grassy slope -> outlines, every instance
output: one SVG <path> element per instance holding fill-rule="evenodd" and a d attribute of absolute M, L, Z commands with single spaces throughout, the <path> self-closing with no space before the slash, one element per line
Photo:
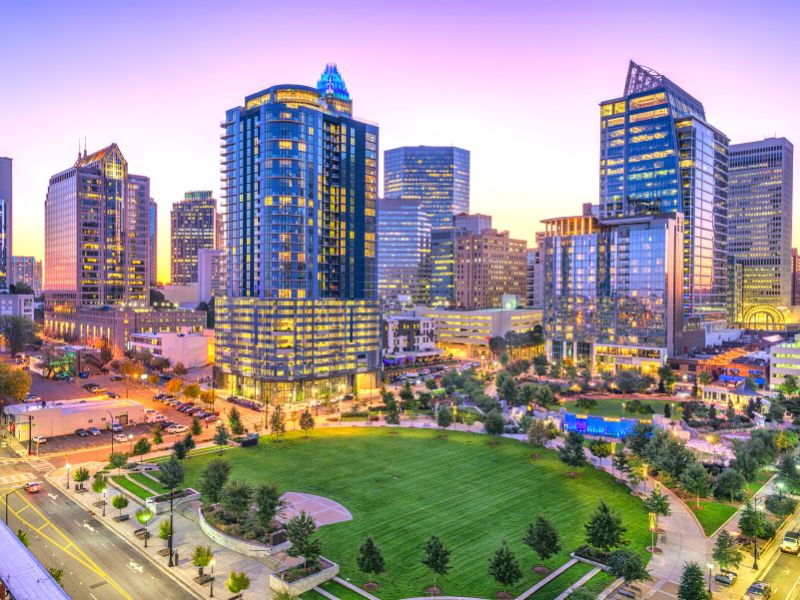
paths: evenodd
<path fill-rule="evenodd" d="M 141 499 L 145 500 L 154 494 L 130 480 L 124 475 L 119 476 L 112 476 L 112 480 L 121 487 L 125 489 Z"/>
<path fill-rule="evenodd" d="M 570 412 L 608 417 L 642 418 L 647 419 L 651 418 L 651 414 L 634 413 L 625 411 L 624 414 L 621 404 L 631 402 L 631 398 L 601 398 L 597 399 L 597 406 L 587 411 L 576 406 L 577 397 L 575 401 L 570 400 L 563 403 L 563 406 Z M 652 398 L 654 399 L 641 401 L 645 405 L 649 404 L 655 413 L 659 414 L 663 414 L 665 400 L 660 398 Z M 678 418 L 681 412 L 680 403 L 675 403 L 675 413 L 674 418 Z"/>
<path fill-rule="evenodd" d="M 497 447 L 489 446 L 487 436 L 452 432 L 443 440 L 434 431 L 402 429 L 394 436 L 386 428 L 313 431 L 309 440 L 298 434 L 289 434 L 279 444 L 263 440 L 259 447 L 229 450 L 226 456 L 233 468 L 232 477 L 245 479 L 252 483 L 275 482 L 281 489 L 324 495 L 341 503 L 351 511 L 355 520 L 324 527 L 319 531 L 324 555 L 342 564 L 342 575 L 358 583 L 365 579 L 356 568 L 356 552 L 367 535 L 372 535 L 384 553 L 388 572 L 377 579 L 381 584 L 381 598 L 388 600 L 422 594 L 433 578 L 421 563 L 423 542 L 433 533 L 441 537 L 452 552 L 452 569 L 441 585 L 446 593 L 489 597 L 498 589 L 487 574 L 488 558 L 506 538 L 524 566 L 525 578 L 510 591 L 519 593 L 541 578 L 529 569 L 537 560 L 521 541 L 526 525 L 539 514 L 547 514 L 562 534 L 564 551 L 546 563 L 554 569 L 565 561 L 569 552 L 583 542 L 583 525 L 602 497 L 621 512 L 634 548 L 641 551 L 648 542 L 647 521 L 639 501 L 607 475 L 586 467 L 576 479 L 567 478 L 568 469 L 549 451 L 537 460 L 530 460 L 531 448 L 515 441 L 502 439 Z M 187 459 L 186 485 L 194 486 L 203 467 L 213 456 Z"/>
<path fill-rule="evenodd" d="M 168 493 L 168 490 L 160 483 L 147 475 L 140 473 L 131 473 L 129 477 L 142 485 L 142 486 L 152 490 L 158 495 Z"/>

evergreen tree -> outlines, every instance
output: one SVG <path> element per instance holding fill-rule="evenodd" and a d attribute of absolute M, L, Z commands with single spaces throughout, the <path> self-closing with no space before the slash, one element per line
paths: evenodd
<path fill-rule="evenodd" d="M 210 460 L 203 470 L 199 480 L 198 487 L 202 495 L 203 501 L 210 504 L 219 502 L 223 488 L 227 482 L 231 469 L 230 464 L 226 461 L 219 458 Z"/>
<path fill-rule="evenodd" d="M 499 410 L 493 408 L 484 418 L 484 428 L 487 434 L 494 436 L 499 436 L 504 432 L 505 424 L 502 414 Z"/>
<path fill-rule="evenodd" d="M 283 410 L 280 405 L 276 405 L 273 411 L 270 419 L 271 433 L 277 436 L 283 435 L 285 432 L 285 418 Z"/>
<path fill-rule="evenodd" d="M 686 491 L 696 496 L 696 507 L 700 508 L 699 501 L 700 496 L 707 496 L 710 492 L 711 488 L 710 479 L 708 473 L 701 463 L 696 461 L 683 471 L 680 477 L 680 484 Z"/>
<path fill-rule="evenodd" d="M 582 466 L 586 463 L 586 459 L 583 446 L 584 438 L 580 433 L 574 432 L 569 432 L 564 442 L 563 446 L 558 449 L 558 456 L 561 461 L 570 466 L 574 467 L 578 467 Z"/>
<path fill-rule="evenodd" d="M 440 428 L 445 429 L 451 425 L 453 420 L 453 416 L 451 411 L 447 406 L 440 405 L 437 411 L 436 418 L 437 424 Z"/>
<path fill-rule="evenodd" d="M 624 536 L 626 529 L 622 524 L 622 520 L 620 516 L 608 506 L 605 502 L 601 500 L 596 511 L 585 525 L 586 533 L 586 541 L 590 545 L 606 552 L 613 548 L 619 547 L 625 543 Z"/>
<path fill-rule="evenodd" d="M 534 551 L 543 562 L 558 552 L 562 549 L 558 532 L 550 521 L 543 516 L 539 516 L 534 523 L 528 524 L 527 532 L 522 541 Z"/>
<path fill-rule="evenodd" d="M 213 440 L 216 445 L 220 446 L 220 454 L 222 451 L 222 447 L 227 445 L 229 438 L 228 431 L 224 423 L 218 423 L 215 434 Z"/>
<path fill-rule="evenodd" d="M 730 468 L 726 468 L 717 478 L 714 487 L 714 495 L 718 498 L 732 501 L 743 498 L 744 489 L 746 482 L 739 472 Z"/>
<path fill-rule="evenodd" d="M 232 407 L 229 412 L 228 419 L 228 424 L 230 428 L 232 434 L 237 436 L 244 434 L 244 427 L 241 421 L 241 416 L 238 409 L 236 407 Z"/>
<path fill-rule="evenodd" d="M 741 551 L 739 551 L 737 542 L 727 531 L 723 529 L 718 536 L 714 546 L 712 556 L 715 561 L 717 561 L 722 569 L 726 569 L 729 567 L 738 568 L 743 558 Z"/>
<path fill-rule="evenodd" d="M 655 488 L 649 496 L 643 500 L 643 506 L 646 512 L 655 514 L 656 526 L 658 525 L 658 517 L 663 516 L 665 517 L 671 514 L 668 497 Z"/>
<path fill-rule="evenodd" d="M 288 521 L 286 525 L 286 533 L 287 537 L 292 544 L 287 553 L 291 556 L 295 557 L 300 556 L 304 559 L 304 565 L 311 566 L 316 564 L 321 551 L 320 541 L 312 537 L 317 528 L 315 523 L 312 517 L 303 511 L 301 513 Z"/>
<path fill-rule="evenodd" d="M 424 546 L 425 555 L 421 562 L 431 570 L 434 574 L 434 587 L 437 587 L 437 577 L 446 575 L 450 569 L 450 551 L 446 548 L 441 540 L 436 536 L 431 536 Z"/>
<path fill-rule="evenodd" d="M 707 600 L 709 597 L 703 572 L 698 564 L 694 562 L 686 563 L 682 574 L 678 594 L 678 600 Z"/>
<path fill-rule="evenodd" d="M 515 555 L 504 540 L 502 545 L 495 553 L 489 562 L 488 572 L 504 589 L 517 583 L 522 577 L 522 572 Z"/>
<path fill-rule="evenodd" d="M 313 416 L 309 410 L 306 410 L 301 413 L 299 421 L 299 425 L 301 429 L 305 432 L 306 437 L 308 437 L 309 431 L 315 427 L 315 421 Z"/>
<path fill-rule="evenodd" d="M 620 549 L 612 553 L 608 560 L 607 564 L 612 574 L 624 580 L 625 584 L 630 584 L 638 581 L 642 581 L 651 579 L 650 575 L 648 574 L 640 554 L 631 550 L 625 549 Z"/>
<path fill-rule="evenodd" d="M 360 570 L 366 575 L 378 575 L 384 571 L 385 565 L 382 554 L 370 535 L 362 545 L 359 550 L 359 554 L 357 558 L 357 564 Z"/>

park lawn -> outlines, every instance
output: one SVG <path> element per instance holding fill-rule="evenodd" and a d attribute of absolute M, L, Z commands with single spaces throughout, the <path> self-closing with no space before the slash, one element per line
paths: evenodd
<path fill-rule="evenodd" d="M 168 493 L 168 489 L 164 487 L 161 483 L 142 473 L 133 473 L 129 475 L 129 477 L 142 485 L 142 486 L 154 491 L 157 495 Z"/>
<path fill-rule="evenodd" d="M 116 484 L 138 497 L 144 501 L 149 497 L 153 496 L 152 492 L 147 490 L 125 476 L 123 475 L 116 475 L 111 478 Z"/>
<path fill-rule="evenodd" d="M 555 569 L 567 560 L 570 552 L 584 542 L 584 524 L 602 498 L 621 514 L 632 548 L 646 557 L 645 547 L 649 539 L 647 519 L 639 500 L 607 474 L 588 467 L 579 468 L 579 477 L 567 477 L 573 469 L 560 462 L 553 451 L 537 451 L 541 458 L 531 459 L 531 446 L 501 437 L 493 447 L 485 435 L 449 431 L 445 438 L 436 430 L 375 427 L 312 431 L 307 440 L 301 431 L 288 434 L 278 443 L 264 437 L 256 448 L 233 448 L 224 455 L 232 467 L 231 479 L 243 479 L 251 483 L 272 482 L 283 491 L 305 492 L 328 497 L 346 506 L 354 520 L 322 527 L 319 532 L 323 555 L 341 564 L 342 576 L 358 584 L 368 579 L 357 570 L 356 555 L 366 536 L 372 535 L 385 557 L 386 573 L 373 579 L 382 585 L 378 595 L 384 600 L 422 595 L 434 578 L 421 562 L 423 544 L 432 535 L 438 535 L 451 551 L 451 572 L 439 583 L 447 595 L 493 596 L 499 589 L 487 573 L 488 560 L 505 538 L 520 561 L 525 578 L 508 591 L 518 594 L 542 578 L 530 570 L 538 560 L 521 541 L 528 523 L 541 513 L 550 518 L 562 536 L 562 552 L 545 563 Z M 187 458 L 185 485 L 195 487 L 203 468 L 213 456 Z"/>
<path fill-rule="evenodd" d="M 578 407 L 576 404 L 578 397 L 576 399 L 563 402 L 563 406 L 567 411 L 582 414 L 607 417 L 620 417 L 631 418 L 650 419 L 653 413 L 635 413 L 622 410 L 622 403 L 628 403 L 633 399 L 624 397 L 616 398 L 596 398 L 597 406 L 588 410 Z M 664 405 L 666 401 L 661 398 L 652 398 L 654 399 L 641 401 L 643 405 L 650 405 L 655 414 L 663 414 Z M 674 411 L 673 418 L 678 419 L 682 411 L 679 401 L 674 405 Z"/>
<path fill-rule="evenodd" d="M 752 498 L 775 474 L 775 471 L 765 468 L 758 471 L 755 482 L 747 483 L 745 487 L 745 494 L 748 499 Z"/>
<path fill-rule="evenodd" d="M 710 535 L 714 532 L 738 510 L 738 507 L 730 504 L 711 500 L 701 499 L 700 502 L 701 509 L 694 508 L 696 503 L 694 498 L 685 498 L 684 500 L 696 516 L 702 527 L 706 536 Z"/>
<path fill-rule="evenodd" d="M 578 562 L 529 597 L 532 600 L 553 600 L 568 588 L 589 572 L 593 567 L 589 564 Z"/>

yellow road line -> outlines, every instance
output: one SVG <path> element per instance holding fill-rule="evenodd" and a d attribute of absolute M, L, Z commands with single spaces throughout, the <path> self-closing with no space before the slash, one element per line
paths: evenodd
<path fill-rule="evenodd" d="M 24 508 L 18 511 L 9 506 L 8 509 L 24 524 L 29 528 L 37 531 L 42 537 L 105 580 L 110 584 L 127 600 L 134 600 L 131 596 L 115 581 L 107 574 L 93 561 L 66 535 L 46 517 L 26 498 L 17 491 L 13 494 L 23 500 L 27 504 Z M 45 524 L 39 529 L 34 528 L 33 525 L 20 516 L 20 513 L 29 507 L 45 521 Z M 62 538 L 66 545 L 63 545 L 47 534 L 40 530 L 49 524 L 55 532 Z M 69 550 L 70 545 L 78 555 Z M 3 497 L 0 501 L 5 505 L 5 500 Z"/>

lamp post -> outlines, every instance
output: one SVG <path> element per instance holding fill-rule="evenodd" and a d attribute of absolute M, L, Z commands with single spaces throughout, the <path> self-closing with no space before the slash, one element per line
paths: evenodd
<path fill-rule="evenodd" d="M 779 493 L 779 497 L 782 499 L 783 492 L 784 486 L 783 482 L 779 482 L 775 485 L 778 489 Z"/>
<path fill-rule="evenodd" d="M 115 453 L 114 452 L 114 437 L 113 426 L 114 422 L 112 412 L 108 410 L 106 412 L 109 416 L 111 420 L 111 431 L 112 435 L 111 444 L 111 454 Z"/>
<path fill-rule="evenodd" d="M 708 589 L 709 595 L 710 595 L 712 591 L 711 586 L 711 579 L 713 567 L 713 563 L 709 562 L 708 564 L 707 562 L 708 574 Z"/>
<path fill-rule="evenodd" d="M 66 462 L 66 490 L 70 488 L 69 480 L 70 482 L 70 466 L 69 462 Z"/>
<path fill-rule="evenodd" d="M 642 466 L 644 479 L 643 480 L 644 492 L 647 492 L 648 469 L 648 467 L 647 463 L 643 463 Z"/>
<path fill-rule="evenodd" d="M 758 504 L 758 497 L 754 497 L 754 502 L 753 504 L 754 508 L 756 525 L 756 529 L 753 541 L 754 547 L 754 560 L 753 569 L 757 571 L 758 569 L 758 545 L 757 545 L 759 525 L 758 510 L 757 506 Z"/>
<path fill-rule="evenodd" d="M 107 490 L 108 489 L 104 488 L 102 494 L 103 492 L 103 509 L 102 516 L 105 517 L 106 515 L 106 496 Z"/>
<path fill-rule="evenodd" d="M 8 509 L 9 497 L 10 493 L 14 491 L 14 489 L 11 489 L 6 492 L 5 497 L 5 521 L 6 527 L 8 524 Z"/>
<path fill-rule="evenodd" d="M 133 437 L 134 437 L 132 433 L 129 433 L 128 436 L 128 440 L 130 443 L 130 454 L 133 455 Z"/>
<path fill-rule="evenodd" d="M 214 596 L 214 571 L 215 559 L 213 556 L 210 562 L 211 569 L 210 588 L 210 597 L 213 598 Z"/>
<path fill-rule="evenodd" d="M 621 405 L 621 417 L 624 417 L 625 403 L 626 402 L 622 402 Z"/>

